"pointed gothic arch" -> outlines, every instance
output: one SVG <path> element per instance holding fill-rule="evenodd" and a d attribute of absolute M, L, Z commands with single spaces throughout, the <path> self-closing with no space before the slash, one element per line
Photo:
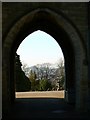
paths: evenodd
<path fill-rule="evenodd" d="M 14 82 L 14 59 L 15 53 L 22 40 L 28 35 L 33 32 L 39 29 L 49 34 L 58 42 L 62 49 L 65 59 L 65 63 L 66 79 L 65 98 L 66 101 L 71 103 L 75 103 L 75 107 L 79 109 L 80 108 L 81 109 L 83 104 L 83 100 L 82 102 L 81 100 L 83 96 L 82 85 L 81 83 L 86 79 L 86 74 L 88 73 L 84 73 L 84 71 L 86 68 L 85 62 L 86 54 L 86 48 L 81 37 L 79 33 L 75 27 L 72 23 L 65 15 L 61 13 L 61 14 L 55 11 L 51 10 L 47 8 L 39 8 L 37 9 L 32 11 L 23 16 L 19 19 L 17 21 L 12 27 L 9 31 L 4 41 L 3 48 L 3 82 L 2 80 L 3 86 L 3 104 L 6 102 L 9 106 L 9 104 L 14 102 L 15 95 Z"/>

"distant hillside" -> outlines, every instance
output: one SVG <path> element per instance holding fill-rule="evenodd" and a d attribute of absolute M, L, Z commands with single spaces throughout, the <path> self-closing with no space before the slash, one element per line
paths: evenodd
<path fill-rule="evenodd" d="M 55 64 L 48 63 L 44 63 L 42 64 L 38 64 L 34 66 L 28 67 L 32 70 L 33 70 L 37 68 L 38 67 L 39 68 L 43 68 L 47 67 L 52 68 L 57 68 L 57 65 Z"/>
<path fill-rule="evenodd" d="M 26 67 L 25 70 L 23 70 L 25 73 L 27 77 L 29 73 L 32 69 L 33 73 L 35 70 L 36 73 L 42 70 L 44 71 L 46 68 L 49 68 L 50 71 L 53 70 L 55 71 L 57 69 L 57 65 L 55 64 L 48 63 L 44 63 L 42 64 L 38 64 L 30 67 Z"/>

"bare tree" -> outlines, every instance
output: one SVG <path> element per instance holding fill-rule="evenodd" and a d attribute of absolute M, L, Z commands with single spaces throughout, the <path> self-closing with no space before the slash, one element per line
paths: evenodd
<path fill-rule="evenodd" d="M 64 89 L 64 83 L 65 79 L 64 81 L 65 77 L 65 72 L 64 63 L 64 59 L 61 58 L 58 63 L 57 65 L 58 67 L 58 72 L 57 72 L 59 79 L 59 89 Z"/>
<path fill-rule="evenodd" d="M 57 65 L 59 69 L 59 73 L 60 77 L 64 75 L 64 61 L 61 57 Z"/>
<path fill-rule="evenodd" d="M 22 68 L 22 69 L 27 77 L 29 76 L 30 69 L 29 69 L 27 64 L 25 63 L 23 63 Z"/>

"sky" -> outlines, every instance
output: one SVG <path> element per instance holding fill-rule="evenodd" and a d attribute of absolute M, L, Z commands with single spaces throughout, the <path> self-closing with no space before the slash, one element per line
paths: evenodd
<path fill-rule="evenodd" d="M 17 50 L 17 54 L 20 55 L 20 60 L 22 63 L 23 64 L 27 64 L 27 66 L 30 66 L 28 67 L 35 65 L 45 63 L 50 63 L 54 64 L 57 63 L 60 58 L 64 59 L 63 58 L 63 54 L 61 49 L 59 45 L 53 37 L 46 33 L 40 30 L 38 30 L 34 32 L 29 35 L 22 41 Z"/>

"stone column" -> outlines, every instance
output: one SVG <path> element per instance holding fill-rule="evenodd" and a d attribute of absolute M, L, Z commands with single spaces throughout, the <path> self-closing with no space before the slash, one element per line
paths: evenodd
<path fill-rule="evenodd" d="M 88 110 L 90 113 L 90 1 L 88 4 Z"/>
<path fill-rule="evenodd" d="M 69 57 L 68 61 L 67 59 L 66 62 L 65 68 L 66 66 L 65 70 L 66 70 L 65 74 L 66 73 L 65 88 L 65 101 L 71 104 L 75 104 L 75 76 L 74 78 L 75 74 L 74 76 L 75 72 L 74 74 L 75 69 L 74 71 L 75 66 L 74 68 L 74 62 L 73 58 Z M 68 56 L 67 55 L 67 57 L 68 57 Z"/>

